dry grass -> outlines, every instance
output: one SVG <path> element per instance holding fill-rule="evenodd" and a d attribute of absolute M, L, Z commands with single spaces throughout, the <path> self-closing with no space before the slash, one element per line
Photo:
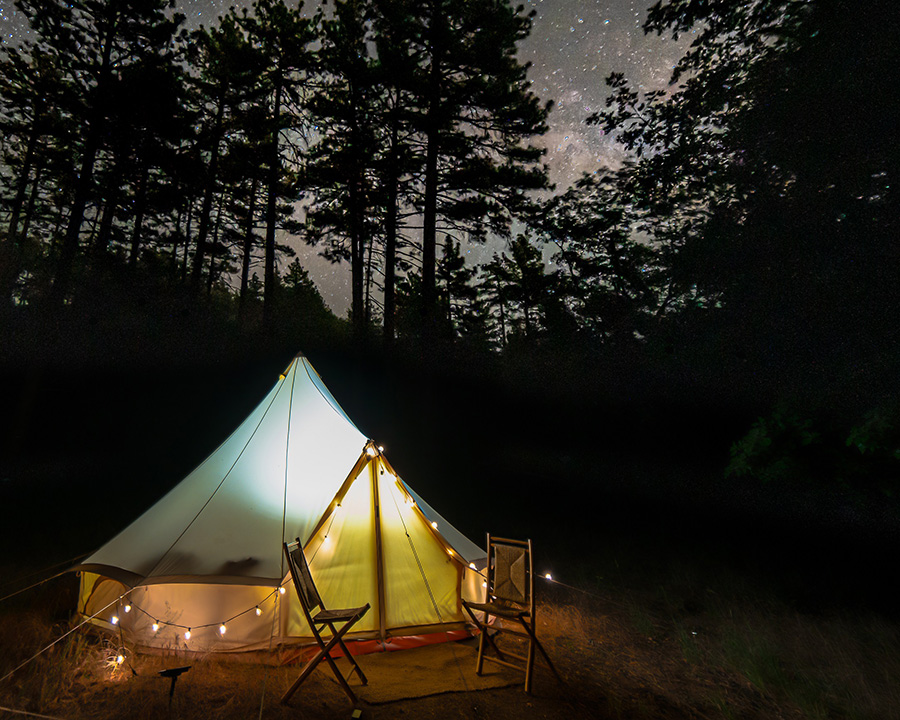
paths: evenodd
<path fill-rule="evenodd" d="M 699 718 L 894 720 L 900 718 L 900 693 L 894 680 L 900 673 L 900 624 L 873 614 L 801 613 L 769 594 L 760 594 L 730 578 L 681 574 L 651 588 L 595 587 L 591 594 L 551 585 L 545 589 L 538 630 L 566 682 L 558 685 L 546 671 L 538 671 L 534 696 L 526 697 L 519 687 L 455 694 L 362 707 L 362 717 L 495 718 L 502 720 L 563 717 L 688 719 Z M 268 667 L 212 659 L 133 655 L 123 664 L 117 663 L 118 639 L 78 630 L 0 684 L 0 705 L 61 718 L 265 718 L 345 718 L 352 710 L 338 688 L 324 672 L 316 672 L 289 708 L 277 702 L 298 671 L 296 667 Z M 0 677 L 70 628 L 71 588 L 62 578 L 28 598 L 0 608 Z M 168 707 L 169 680 L 157 676 L 159 668 L 191 663 L 193 669 L 177 681 L 173 710 Z"/>

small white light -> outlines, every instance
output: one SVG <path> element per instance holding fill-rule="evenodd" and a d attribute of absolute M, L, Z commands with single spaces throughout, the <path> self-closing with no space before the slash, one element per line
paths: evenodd
<path fill-rule="evenodd" d="M 487 583 L 485 580 L 482 584 L 483 589 L 484 588 L 487 588 Z"/>
<path fill-rule="evenodd" d="M 184 634 L 184 639 L 186 640 L 190 640 L 191 636 L 191 631 L 189 628 Z"/>
<path fill-rule="evenodd" d="M 329 540 L 328 534 L 323 537 L 323 544 L 328 542 Z"/>
<path fill-rule="evenodd" d="M 473 563 L 469 563 L 469 568 L 474 569 L 472 570 L 477 570 L 476 565 Z"/>
<path fill-rule="evenodd" d="M 158 632 L 159 628 L 159 624 L 156 622 L 155 621 L 152 625 L 152 630 L 154 633 Z"/>
<path fill-rule="evenodd" d="M 448 549 L 447 551 L 450 556 L 453 556 L 454 554 L 453 550 L 452 549 Z"/>
<path fill-rule="evenodd" d="M 219 630 L 220 635 L 224 635 L 226 632 L 226 627 L 224 623 L 220 625 Z"/>
<path fill-rule="evenodd" d="M 438 526 L 436 522 L 434 520 L 431 524 L 432 528 L 437 529 Z"/>
<path fill-rule="evenodd" d="M 380 445 L 378 447 L 379 452 L 384 452 L 384 446 Z"/>
<path fill-rule="evenodd" d="M 121 665 L 122 664 L 123 664 L 125 659 L 123 654 L 119 654 L 116 659 L 117 664 Z"/>
<path fill-rule="evenodd" d="M 280 587 L 279 588 L 279 593 L 283 595 L 286 591 L 284 587 L 282 586 Z"/>
<path fill-rule="evenodd" d="M 255 609 L 255 612 L 257 616 L 260 616 L 262 613 L 261 609 L 257 606 Z"/>
<path fill-rule="evenodd" d="M 118 616 L 113 615 L 111 619 L 111 623 L 114 625 L 118 624 L 119 620 Z"/>
<path fill-rule="evenodd" d="M 371 445 L 367 447 L 366 452 L 370 457 L 374 457 L 377 453 L 376 449 L 372 446 Z"/>
<path fill-rule="evenodd" d="M 130 604 L 126 604 L 124 608 L 125 612 L 128 613 L 131 611 L 131 606 Z"/>
<path fill-rule="evenodd" d="M 550 573 L 546 573 L 544 577 L 548 580 L 552 580 L 552 577 Z"/>

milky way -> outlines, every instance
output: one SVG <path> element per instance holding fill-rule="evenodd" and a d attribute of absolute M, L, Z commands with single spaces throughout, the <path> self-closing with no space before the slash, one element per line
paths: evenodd
<path fill-rule="evenodd" d="M 583 122 L 589 114 L 602 107 L 606 96 L 604 78 L 614 71 L 623 72 L 637 87 L 648 90 L 666 87 L 673 66 L 683 51 L 685 44 L 644 34 L 641 27 L 651 0 L 525 0 L 526 9 L 536 10 L 531 36 L 521 44 L 520 59 L 531 63 L 530 76 L 535 91 L 541 98 L 556 103 L 549 121 L 550 130 L 536 142 L 546 148 L 552 181 L 559 190 L 572 184 L 582 173 L 620 164 L 623 158 L 621 150 L 595 126 L 588 126 Z M 344 313 L 348 304 L 349 270 L 343 266 L 332 266 L 307 248 L 297 248 L 328 303 L 337 313 Z M 251 0 L 179 0 L 178 9 L 186 15 L 190 26 L 211 25 L 231 5 L 242 7 L 252 4 Z M 0 0 L 0 29 L 4 42 L 13 42 L 27 34 L 27 23 L 8 0 Z M 492 248 L 474 248 L 470 255 L 475 262 L 494 252 Z"/>

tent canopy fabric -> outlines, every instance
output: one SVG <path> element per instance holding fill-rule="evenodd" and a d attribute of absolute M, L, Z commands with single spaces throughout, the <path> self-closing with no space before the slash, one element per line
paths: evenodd
<path fill-rule="evenodd" d="M 252 413 L 206 460 L 153 506 L 76 568 L 81 572 L 80 611 L 100 624 L 116 624 L 141 645 L 168 647 L 190 644 L 192 649 L 237 650 L 301 641 L 311 636 L 293 593 L 283 593 L 287 577 L 281 544 L 299 537 L 304 544 L 316 584 L 331 606 L 354 606 L 370 602 L 373 608 L 355 634 L 381 637 L 426 628 L 440 629 L 464 621 L 459 598 L 479 595 L 481 579 L 474 567 L 483 565 L 484 551 L 461 534 L 399 478 L 379 448 L 352 423 L 306 358 L 299 354 Z"/>

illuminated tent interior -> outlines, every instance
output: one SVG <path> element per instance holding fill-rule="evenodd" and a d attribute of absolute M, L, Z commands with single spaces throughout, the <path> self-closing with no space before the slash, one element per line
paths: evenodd
<path fill-rule="evenodd" d="M 96 624 L 119 631 L 139 646 L 211 652 L 270 649 L 312 640 L 282 556 L 282 542 L 301 538 L 315 583 L 329 607 L 373 606 L 349 637 L 385 640 L 461 629 L 465 623 L 460 597 L 479 598 L 483 580 L 474 567 L 483 567 L 485 551 L 464 537 L 398 477 L 378 446 L 365 437 L 341 409 L 307 359 L 299 354 L 264 399 L 224 443 L 181 482 L 130 525 L 75 568 L 80 574 L 79 611 Z"/>

